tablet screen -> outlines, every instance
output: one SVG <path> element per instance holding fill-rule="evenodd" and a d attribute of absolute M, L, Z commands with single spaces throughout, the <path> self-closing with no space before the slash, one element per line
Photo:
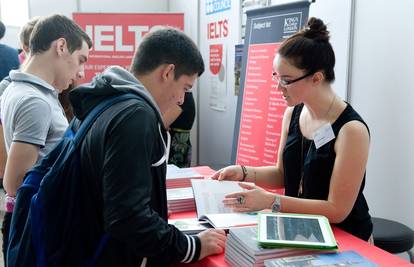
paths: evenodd
<path fill-rule="evenodd" d="M 259 229 L 258 242 L 265 246 L 287 246 L 304 247 L 330 249 L 335 249 L 337 245 L 327 218 L 323 216 L 317 215 L 294 214 L 278 213 L 259 213 Z"/>
<path fill-rule="evenodd" d="M 318 219 L 316 218 L 309 218 L 287 217 L 278 217 L 266 216 L 267 240 L 278 240 L 299 241 L 318 242 L 323 243 L 325 242 Z"/>

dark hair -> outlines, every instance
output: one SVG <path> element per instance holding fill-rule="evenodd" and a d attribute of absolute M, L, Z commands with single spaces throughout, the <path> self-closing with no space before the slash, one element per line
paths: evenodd
<path fill-rule="evenodd" d="M 131 70 L 134 74 L 142 75 L 152 71 L 163 64 L 175 64 L 175 69 L 174 78 L 177 79 L 183 74 L 188 75 L 198 74 L 199 77 L 204 71 L 204 64 L 203 59 L 197 47 L 193 41 L 181 31 L 171 28 L 163 28 L 152 32 L 148 33 L 143 39 L 136 52 L 132 61 Z"/>
<path fill-rule="evenodd" d="M 334 69 L 335 61 L 335 55 L 332 47 L 329 41 L 330 36 L 326 26 L 321 19 L 312 17 L 308 21 L 307 26 L 299 32 L 293 35 L 283 42 L 278 52 L 280 56 L 284 57 L 292 64 L 298 68 L 305 70 L 309 73 L 313 73 L 319 71 L 323 71 L 325 78 L 328 82 L 334 81 L 335 77 Z"/>
<path fill-rule="evenodd" d="M 92 46 L 92 42 L 88 35 L 72 20 L 62 15 L 55 14 L 50 16 L 39 19 L 34 28 L 31 35 L 30 42 L 30 50 L 32 54 L 42 53 L 50 49 L 51 43 L 56 40 L 60 38 L 64 38 L 66 40 L 68 49 L 70 53 L 71 53 L 82 48 L 83 40 L 87 43 L 88 47 L 91 48 Z"/>
<path fill-rule="evenodd" d="M 0 22 L 0 38 L 1 40 L 4 36 L 6 31 L 6 28 L 3 22 L 1 20 Z"/>
<path fill-rule="evenodd" d="M 69 122 L 72 120 L 74 116 L 73 112 L 73 108 L 70 102 L 69 98 L 69 94 L 75 85 L 71 84 L 68 89 L 62 91 L 58 96 L 59 101 L 62 106 L 65 113 L 66 117 Z"/>
<path fill-rule="evenodd" d="M 26 46 L 29 47 L 29 45 L 30 37 L 35 25 L 36 25 L 40 18 L 41 17 L 34 17 L 25 24 L 21 29 L 19 35 L 19 39 L 21 44 Z"/>

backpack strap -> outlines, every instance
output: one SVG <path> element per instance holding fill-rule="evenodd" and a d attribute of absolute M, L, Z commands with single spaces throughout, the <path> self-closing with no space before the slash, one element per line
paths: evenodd
<path fill-rule="evenodd" d="M 92 110 L 85 118 L 81 123 L 79 129 L 74 134 L 73 127 L 77 120 L 73 120 L 67 130 L 72 133 L 66 133 L 66 135 L 73 135 L 73 142 L 76 149 L 80 144 L 90 128 L 97 118 L 107 109 L 111 106 L 117 103 L 130 99 L 137 99 L 141 98 L 138 95 L 131 93 L 124 94 L 118 95 L 114 97 L 109 97 L 98 104 Z"/>

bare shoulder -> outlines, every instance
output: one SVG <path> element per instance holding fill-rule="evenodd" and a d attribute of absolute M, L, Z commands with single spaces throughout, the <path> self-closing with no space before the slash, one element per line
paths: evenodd
<path fill-rule="evenodd" d="M 288 132 L 289 127 L 292 116 L 293 111 L 294 107 L 287 107 L 284 113 L 282 123 L 282 130 Z"/>
<path fill-rule="evenodd" d="M 294 107 L 287 107 L 284 113 L 283 119 L 284 121 L 289 123 L 291 119 L 293 113 Z"/>
<path fill-rule="evenodd" d="M 368 129 L 366 125 L 360 121 L 356 120 L 352 120 L 343 125 L 338 134 L 338 139 L 340 140 L 342 139 L 350 141 L 352 140 L 358 142 L 362 142 L 364 141 L 369 142 L 369 134 Z"/>

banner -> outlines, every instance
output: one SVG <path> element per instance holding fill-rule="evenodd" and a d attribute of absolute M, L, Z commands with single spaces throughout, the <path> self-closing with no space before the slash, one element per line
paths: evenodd
<path fill-rule="evenodd" d="M 219 72 L 222 65 L 223 55 L 223 45 L 221 44 L 217 44 L 213 45 L 210 45 L 210 70 L 213 75 L 217 75 Z"/>
<path fill-rule="evenodd" d="M 282 41 L 300 30 L 307 21 L 309 10 L 309 2 L 303 1 L 293 3 L 247 11 L 246 33 L 242 66 L 240 88 L 236 115 L 235 132 L 233 142 L 232 163 L 252 166 L 275 165 L 277 158 L 283 115 L 286 108 L 286 104 L 274 81 L 272 81 L 272 68 L 273 60 Z"/>
<path fill-rule="evenodd" d="M 128 69 L 136 48 L 140 43 L 144 35 L 150 31 L 160 26 L 169 26 L 184 30 L 184 15 L 176 13 L 166 14 L 157 13 L 153 14 L 125 14 L 103 13 L 73 13 L 73 20 L 92 38 L 93 46 L 90 51 L 88 61 L 85 65 L 85 82 L 89 82 L 96 74 L 101 72 L 107 67 L 111 65 L 118 65 Z"/>
<path fill-rule="evenodd" d="M 242 66 L 243 52 L 243 45 L 241 44 L 237 44 L 239 45 L 235 45 L 235 51 L 234 74 L 235 78 L 234 87 L 234 95 L 237 96 L 239 95 L 240 87 L 241 70 Z"/>

